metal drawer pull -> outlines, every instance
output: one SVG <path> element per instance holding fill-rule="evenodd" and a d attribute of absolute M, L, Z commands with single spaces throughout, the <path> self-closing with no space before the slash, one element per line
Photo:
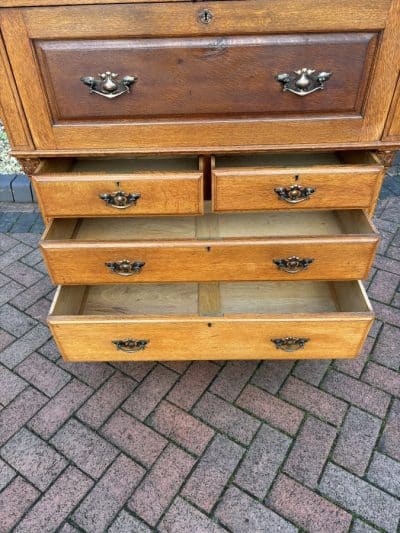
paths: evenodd
<path fill-rule="evenodd" d="M 138 340 L 129 338 L 122 340 L 113 340 L 112 342 L 116 347 L 116 349 L 129 353 L 133 353 L 137 352 L 142 351 L 146 348 L 150 341 L 148 340 Z"/>
<path fill-rule="evenodd" d="M 309 265 L 313 263 L 315 259 L 309 258 L 301 259 L 297 256 L 293 256 L 286 259 L 273 259 L 273 263 L 277 265 L 278 269 L 286 272 L 291 274 L 295 274 L 302 271 L 307 269 Z"/>
<path fill-rule="evenodd" d="M 299 185 L 295 184 L 287 188 L 281 187 L 273 189 L 280 199 L 292 204 L 296 204 L 308 200 L 313 193 L 316 192 L 316 189 L 311 187 L 303 187 Z"/>
<path fill-rule="evenodd" d="M 112 272 L 121 276 L 129 276 L 140 273 L 142 268 L 146 263 L 139 261 L 132 262 L 126 259 L 115 262 L 110 262 L 104 263 Z"/>
<path fill-rule="evenodd" d="M 117 191 L 112 193 L 104 193 L 99 195 L 100 199 L 105 200 L 106 204 L 112 207 L 119 209 L 126 209 L 132 206 L 135 206 L 137 202 L 141 197 L 141 194 L 137 193 L 126 193 L 123 191 Z"/>
<path fill-rule="evenodd" d="M 291 74 L 284 73 L 276 75 L 276 80 L 282 84 L 284 92 L 288 91 L 299 96 L 306 96 L 316 91 L 324 89 L 325 83 L 332 75 L 332 73 L 322 71 L 316 74 L 316 70 L 306 68 L 302 68 L 291 73 Z"/>
<path fill-rule="evenodd" d="M 112 99 L 130 92 L 130 86 L 134 84 L 137 80 L 137 78 L 133 76 L 126 76 L 118 81 L 119 74 L 107 71 L 106 72 L 99 74 L 99 78 L 95 78 L 91 76 L 84 76 L 80 78 L 82 82 L 90 88 L 90 93 L 97 94 L 106 98 Z"/>
<path fill-rule="evenodd" d="M 286 337 L 284 338 L 270 339 L 275 345 L 277 349 L 280 349 L 286 352 L 293 352 L 304 348 L 305 343 L 306 343 L 311 339 L 307 338 Z"/>

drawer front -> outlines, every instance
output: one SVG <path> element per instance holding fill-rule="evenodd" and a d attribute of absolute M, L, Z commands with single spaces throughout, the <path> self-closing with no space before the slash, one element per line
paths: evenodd
<path fill-rule="evenodd" d="M 289 171 L 285 169 L 269 169 L 214 169 L 212 177 L 212 209 L 216 212 L 255 211 L 268 209 L 275 210 L 293 209 L 291 210 L 311 209 L 362 208 L 369 209 L 373 206 L 383 178 L 383 171 L 375 168 L 354 171 L 347 169 L 294 169 Z M 295 188 L 302 197 L 291 197 L 291 188 Z M 308 193 L 303 192 L 308 189 L 312 190 Z"/>
<path fill-rule="evenodd" d="M 84 217 L 105 216 L 166 215 L 203 214 L 203 178 L 201 174 L 164 177 L 151 176 L 138 178 L 115 176 L 107 178 L 88 177 L 84 178 L 72 175 L 54 177 L 36 176 L 32 178 L 36 194 L 45 217 L 58 217 L 79 216 Z M 141 196 L 135 201 L 130 201 L 122 208 L 118 207 L 107 201 L 108 195 L 122 190 L 126 195 Z"/>
<path fill-rule="evenodd" d="M 132 320 L 122 318 L 118 321 L 98 321 L 92 317 L 86 323 L 84 319 L 74 322 L 50 320 L 50 327 L 63 357 L 69 361 L 134 361 L 157 360 L 236 359 L 271 359 L 346 358 L 357 356 L 371 323 L 371 319 L 353 319 L 335 320 L 319 318 L 313 320 L 287 319 L 276 320 L 260 319 L 249 320 L 219 319 L 210 319 L 182 321 Z M 272 339 L 295 337 L 310 339 L 303 348 L 293 352 L 287 352 L 276 348 Z M 139 341 L 148 341 L 144 349 L 131 353 L 118 349 L 114 341 L 123 341 L 129 338 Z"/>
<path fill-rule="evenodd" d="M 306 116 L 312 113 L 335 115 L 345 113 L 359 115 L 363 104 L 373 55 L 377 44 L 377 35 L 372 33 L 229 37 L 204 37 L 200 38 L 64 41 L 38 41 L 36 45 L 46 92 L 49 97 L 54 122 L 58 124 L 72 121 L 161 119 L 179 117 L 192 120 L 212 114 L 216 118 L 257 115 L 277 117 L 288 114 Z M 299 69 L 305 65 L 332 73 L 332 78 L 326 82 L 326 90 L 300 98 L 289 91 L 282 92 L 282 84 L 275 79 L 277 75 Z M 118 101 L 91 93 L 81 80 L 83 76 L 96 76 L 107 69 L 110 64 L 122 79 L 127 74 L 136 78 L 128 94 L 119 97 Z"/>
<path fill-rule="evenodd" d="M 398 36 L 394 27 L 380 48 L 381 35 L 388 26 L 387 19 L 390 0 L 385 0 L 376 5 L 359 0 L 337 0 L 334 19 L 330 3 L 307 0 L 296 6 L 290 0 L 268 3 L 259 0 L 245 2 L 206 2 L 199 5 L 187 2 L 172 4 L 66 7 L 58 9 L 30 9 L 6 14 L 4 26 L 5 41 L 36 146 L 40 149 L 112 149 L 143 151 L 181 149 L 189 152 L 200 148 L 305 144 L 309 143 L 354 142 L 379 140 L 396 80 L 390 69 L 378 68 L 388 62 Z M 374 86 L 387 89 L 375 97 Z M 300 118 L 308 119 L 299 128 Z"/>
<path fill-rule="evenodd" d="M 378 239 L 374 236 L 357 238 L 355 237 L 321 238 L 274 239 L 270 242 L 238 241 L 230 244 L 216 241 L 183 245 L 178 241 L 160 244 L 148 243 L 144 246 L 139 243 L 107 244 L 103 243 L 79 244 L 70 243 L 63 245 L 42 242 L 42 249 L 52 281 L 56 284 L 104 284 L 182 281 L 273 280 L 297 280 L 362 279 L 367 277 L 375 252 Z M 128 261 L 128 271 L 121 263 Z M 297 256 L 298 261 L 292 259 Z"/>

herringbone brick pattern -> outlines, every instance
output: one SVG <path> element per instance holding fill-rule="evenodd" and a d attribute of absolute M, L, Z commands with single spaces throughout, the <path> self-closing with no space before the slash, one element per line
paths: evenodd
<path fill-rule="evenodd" d="M 231 362 L 80 364 L 67 364 L 60 359 L 44 321 L 54 292 L 36 247 L 42 227 L 33 207 L 22 215 L 14 205 L 0 217 L 0 427 L 0 532 L 130 532 L 209 533 L 227 531 L 236 533 L 281 532 L 397 532 L 400 516 L 400 207 L 400 181 L 394 171 L 386 180 L 375 221 L 383 237 L 375 265 L 367 284 L 378 317 L 361 356 L 357 360 L 284 362 L 236 361 Z"/>

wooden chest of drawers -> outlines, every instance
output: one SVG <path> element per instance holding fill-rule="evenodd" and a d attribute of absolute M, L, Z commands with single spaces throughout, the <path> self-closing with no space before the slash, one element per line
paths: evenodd
<path fill-rule="evenodd" d="M 47 227 L 40 244 L 53 283 L 59 285 L 48 322 L 64 358 L 71 361 L 131 360 L 342 358 L 357 356 L 373 320 L 373 312 L 360 280 L 367 278 L 379 238 L 371 222 L 385 170 L 400 142 L 400 0 L 335 0 L 274 0 L 220 0 L 197 3 L 183 1 L 91 0 L 3 0 L 0 9 L 0 110 L 17 157 L 29 172 Z"/>

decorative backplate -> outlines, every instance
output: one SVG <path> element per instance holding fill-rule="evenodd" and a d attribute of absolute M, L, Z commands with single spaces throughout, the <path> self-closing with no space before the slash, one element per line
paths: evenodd
<path fill-rule="evenodd" d="M 274 259 L 273 262 L 277 265 L 278 269 L 286 272 L 291 274 L 295 274 L 302 271 L 307 269 L 309 265 L 314 262 L 314 258 L 307 258 L 301 259 L 296 256 L 291 256 L 293 257 L 278 259 Z"/>
<path fill-rule="evenodd" d="M 288 337 L 283 338 L 271 339 L 271 342 L 275 343 L 276 348 L 288 352 L 293 352 L 304 348 L 305 343 L 307 343 L 310 339 L 306 338 Z"/>
<path fill-rule="evenodd" d="M 99 74 L 99 79 L 92 76 L 85 76 L 81 77 L 81 81 L 90 88 L 90 93 L 94 93 L 109 99 L 112 99 L 130 92 L 130 88 L 137 80 L 137 78 L 133 76 L 126 76 L 120 80 L 118 80 L 119 75 L 110 71 L 106 71 L 106 72 Z"/>
<path fill-rule="evenodd" d="M 316 91 L 324 89 L 325 83 L 333 74 L 324 71 L 317 73 L 315 69 L 303 68 L 288 74 L 286 73 L 278 74 L 275 79 L 283 85 L 283 92 L 288 91 L 299 96 L 306 96 Z"/>

